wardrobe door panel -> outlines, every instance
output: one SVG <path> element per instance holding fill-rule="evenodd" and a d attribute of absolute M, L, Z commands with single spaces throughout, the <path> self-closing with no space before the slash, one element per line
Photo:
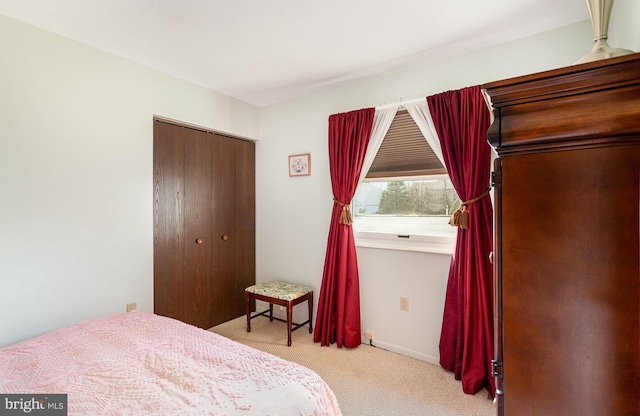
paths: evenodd
<path fill-rule="evenodd" d="M 636 400 L 638 377 L 629 372 L 629 368 L 639 368 L 638 294 L 640 290 L 639 224 L 640 146 L 621 146 L 617 147 L 541 153 L 502 158 L 502 289 L 504 368 L 504 409 L 506 415 L 540 416 L 549 414 L 594 416 L 625 415 Z"/>

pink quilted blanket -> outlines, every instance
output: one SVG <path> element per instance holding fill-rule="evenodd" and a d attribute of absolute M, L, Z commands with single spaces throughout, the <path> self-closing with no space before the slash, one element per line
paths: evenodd
<path fill-rule="evenodd" d="M 260 415 L 312 415 L 325 416 L 341 414 L 334 394 L 318 374 L 304 367 L 230 340 L 217 334 L 194 327 L 172 319 L 143 312 L 130 312 L 75 324 L 17 344 L 0 349 L 0 393 L 64 393 L 68 394 L 68 415 Z"/>

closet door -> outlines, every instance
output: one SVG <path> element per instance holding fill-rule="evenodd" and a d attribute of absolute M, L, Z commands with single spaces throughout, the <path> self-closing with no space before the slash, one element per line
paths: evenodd
<path fill-rule="evenodd" d="M 211 297 L 216 293 L 219 278 L 213 269 L 212 258 L 215 247 L 213 222 L 211 208 L 211 202 L 214 198 L 212 184 L 212 143 L 208 133 L 192 129 L 182 128 L 185 132 L 184 145 L 184 153 L 185 157 L 183 183 L 184 187 L 184 223 L 184 297 L 183 301 L 184 321 L 199 327 L 206 328 L 211 327 L 214 304 Z"/>
<path fill-rule="evenodd" d="M 233 276 L 231 280 L 234 282 L 233 293 L 234 304 L 228 308 L 230 314 L 229 319 L 244 315 L 246 313 L 244 295 L 244 289 L 249 286 L 255 284 L 255 261 L 247 261 L 247 259 L 255 259 L 256 254 L 255 249 L 255 143 L 246 141 L 236 140 L 232 144 L 234 156 L 234 180 L 233 193 L 236 204 L 234 211 L 234 238 L 231 242 L 233 249 Z"/>
<path fill-rule="evenodd" d="M 184 127 L 154 121 L 154 286 L 154 313 L 185 321 L 184 300 L 186 298 L 184 280 L 185 270 L 183 262 L 185 249 L 184 244 L 185 235 L 184 230 L 184 183 L 183 179 L 185 168 L 185 142 Z"/>
<path fill-rule="evenodd" d="M 221 306 L 214 310 L 213 322 L 222 323 L 245 314 L 244 297 L 244 289 L 255 283 L 255 218 L 255 145 L 251 142 L 214 135 L 212 142 L 214 159 L 212 165 L 214 194 L 212 202 L 213 229 L 218 232 L 213 237 L 214 246 L 213 257 L 214 275 L 221 277 L 216 282 L 216 291 L 214 295 L 214 303 Z"/>
<path fill-rule="evenodd" d="M 206 329 L 244 314 L 244 288 L 255 283 L 255 160 L 253 143 L 191 128 L 156 121 L 154 131 L 154 211 L 154 311 L 158 314 L 175 318 Z"/>

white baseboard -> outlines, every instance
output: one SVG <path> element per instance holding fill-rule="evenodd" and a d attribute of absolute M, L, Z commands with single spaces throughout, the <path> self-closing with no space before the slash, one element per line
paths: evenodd
<path fill-rule="evenodd" d="M 395 353 L 439 366 L 439 357 L 426 354 L 393 344 L 373 339 L 373 345 L 375 346 Z M 277 317 L 281 319 L 286 319 L 286 311 L 282 310 L 285 308 L 279 308 L 278 305 L 274 305 L 274 317 Z M 264 303 L 263 305 L 257 305 L 256 312 L 257 313 L 268 311 L 268 303 Z M 369 341 L 362 336 L 361 343 L 364 344 L 369 345 Z"/>
<path fill-rule="evenodd" d="M 434 356 L 409 349 L 392 344 L 380 341 L 374 339 L 372 343 L 375 347 L 381 348 L 395 353 L 429 363 L 436 365 L 440 365 L 439 362 L 439 357 Z M 369 345 L 369 341 L 363 337 L 361 342 L 364 344 Z"/>

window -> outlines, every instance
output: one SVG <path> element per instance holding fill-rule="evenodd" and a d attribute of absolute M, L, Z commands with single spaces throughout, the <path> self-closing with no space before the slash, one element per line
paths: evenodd
<path fill-rule="evenodd" d="M 448 224 L 451 215 L 460 205 L 460 201 L 447 174 L 444 167 L 432 150 L 410 115 L 405 111 L 398 111 L 383 141 L 365 180 L 359 187 L 352 202 L 351 210 L 356 241 L 359 246 L 434 252 L 451 254 L 457 229 Z"/>

